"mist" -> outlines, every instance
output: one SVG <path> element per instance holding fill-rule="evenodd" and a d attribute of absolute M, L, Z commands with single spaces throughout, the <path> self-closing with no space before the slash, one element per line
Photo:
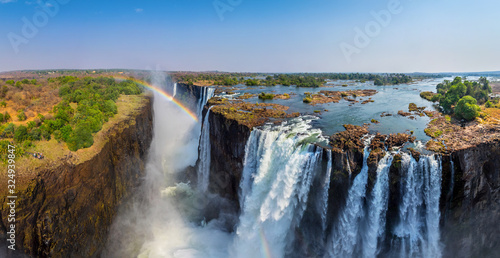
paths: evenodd
<path fill-rule="evenodd" d="M 154 122 L 153 140 L 151 145 L 147 162 L 145 176 L 141 180 L 140 185 L 131 199 L 125 202 L 120 209 L 112 225 L 103 257 L 227 257 L 227 245 L 231 240 L 231 234 L 219 229 L 225 222 L 218 220 L 212 220 L 207 224 L 203 214 L 206 207 L 213 200 L 219 202 L 221 197 L 199 193 L 194 182 L 178 182 L 179 175 L 185 172 L 187 168 L 194 167 L 198 158 L 198 146 L 201 127 L 201 121 L 195 121 L 183 112 L 171 101 L 154 92 Z M 173 92 L 173 85 L 164 73 L 154 72 L 152 76 L 152 84 L 168 92 Z"/>

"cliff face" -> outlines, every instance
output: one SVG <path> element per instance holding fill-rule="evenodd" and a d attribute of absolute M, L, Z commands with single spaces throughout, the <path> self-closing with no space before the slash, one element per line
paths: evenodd
<path fill-rule="evenodd" d="M 236 121 L 231 119 L 227 119 L 224 115 L 211 112 L 209 116 L 210 128 L 211 157 L 210 178 L 209 190 L 231 200 L 238 200 L 238 192 L 239 184 L 242 174 L 246 142 L 250 135 L 251 129 L 248 127 L 240 124 Z"/>
<path fill-rule="evenodd" d="M 450 189 L 446 195 L 445 208 L 443 215 L 443 239 L 447 247 L 444 256 L 451 257 L 493 257 L 499 253 L 494 253 L 500 245 L 500 228 L 498 224 L 500 217 L 500 140 L 483 143 L 476 146 L 456 151 L 450 155 L 453 165 L 450 161 L 450 171 L 454 167 L 453 185 L 443 185 L 443 189 Z M 451 183 L 451 172 L 447 177 Z"/>
<path fill-rule="evenodd" d="M 63 159 L 49 168 L 42 167 L 33 172 L 36 176 L 32 178 L 26 189 L 18 192 L 16 215 L 16 249 L 37 257 L 94 257 L 98 256 L 105 243 L 109 227 L 122 200 L 128 197 L 139 178 L 143 174 L 146 154 L 152 139 L 152 115 L 151 100 L 148 96 L 146 103 L 133 115 L 115 125 L 109 132 L 107 141 L 99 152 L 86 161 L 75 164 L 68 158 Z M 1 211 L 1 233 L 4 240 L 8 224 L 7 219 L 8 211 L 7 200 L 3 197 Z"/>

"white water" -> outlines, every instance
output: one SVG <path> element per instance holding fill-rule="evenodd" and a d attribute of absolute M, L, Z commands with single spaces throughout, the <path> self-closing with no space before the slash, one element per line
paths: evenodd
<path fill-rule="evenodd" d="M 327 150 L 327 154 L 328 160 L 326 172 L 323 181 L 322 187 L 323 191 L 321 197 L 321 211 L 320 209 L 321 215 L 321 224 L 323 233 L 326 230 L 328 206 L 329 194 L 331 176 L 332 164 L 332 154 L 331 150 Z"/>
<path fill-rule="evenodd" d="M 210 126 L 209 119 L 210 111 L 213 106 L 208 109 L 208 110 L 205 116 L 203 123 L 202 131 L 200 139 L 200 153 L 197 178 L 198 182 L 198 189 L 203 192 L 207 191 L 209 183 L 210 167 L 211 154 L 210 133 Z"/>
<path fill-rule="evenodd" d="M 173 92 L 173 97 L 177 96 L 176 95 L 177 89 L 177 83 L 174 83 Z"/>
<path fill-rule="evenodd" d="M 399 210 L 400 223 L 395 227 L 395 235 L 401 240 L 399 246 L 394 246 L 394 250 L 399 248 L 399 255 L 403 257 L 441 257 L 441 250 L 439 224 L 440 215 L 439 208 L 439 200 L 441 192 L 441 167 L 440 160 L 435 158 L 435 156 L 421 156 L 418 162 L 408 154 L 402 153 L 402 166 L 406 172 L 402 179 L 401 183 L 403 195 Z"/>
<path fill-rule="evenodd" d="M 347 170 L 349 174 L 349 179 L 352 173 L 350 166 L 350 164 L 347 152 L 346 153 L 346 158 Z"/>
<path fill-rule="evenodd" d="M 267 126 L 263 129 L 253 129 L 246 148 L 248 152 L 246 156 L 241 189 L 243 203 L 231 256 L 238 257 L 284 257 L 285 249 L 293 239 L 293 230 L 299 223 L 307 204 L 308 195 L 314 174 L 321 159 L 322 149 L 308 144 L 312 139 L 316 139 L 320 132 L 311 128 L 310 121 L 299 118 L 294 121 L 280 126 Z"/>
<path fill-rule="evenodd" d="M 387 152 L 386 155 L 379 161 L 376 173 L 377 175 L 376 181 L 373 189 L 371 193 L 371 199 L 369 205 L 368 218 L 366 232 L 364 233 L 363 246 L 363 257 L 375 257 L 378 253 L 378 244 L 380 239 L 384 237 L 386 217 L 386 212 L 388 207 L 389 171 L 394 156 Z"/>
<path fill-rule="evenodd" d="M 368 137 L 365 141 L 365 145 L 363 159 L 363 165 L 360 173 L 355 178 L 353 184 L 349 190 L 345 206 L 339 217 L 338 223 L 332 233 L 331 241 L 330 256 L 339 257 L 348 257 L 353 256 L 355 246 L 359 241 L 359 233 L 358 231 L 363 214 L 363 207 L 366 190 L 366 186 L 368 178 L 368 169 L 367 160 L 370 153 L 369 148 L 369 143 L 373 137 Z"/>
<path fill-rule="evenodd" d="M 198 106 L 197 111 L 198 117 L 201 117 L 202 115 L 203 109 L 208 100 L 213 97 L 215 90 L 215 88 L 207 87 L 203 87 L 201 91 L 201 95 L 198 101 Z"/>

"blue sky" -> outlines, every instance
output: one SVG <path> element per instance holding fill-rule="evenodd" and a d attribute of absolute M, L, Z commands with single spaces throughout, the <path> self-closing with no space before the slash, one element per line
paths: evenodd
<path fill-rule="evenodd" d="M 500 0 L 470 0 L 314 0 L 144 0 L 140 1 L 122 0 L 95 1 L 91 0 L 0 0 L 0 71 L 25 69 L 92 68 L 119 68 L 204 71 L 209 70 L 263 72 L 455 72 L 500 70 L 500 22 L 497 17 L 500 10 Z M 364 34 L 363 44 L 359 44 L 360 34 Z M 378 13 L 382 20 L 375 18 L 374 13 Z M 390 20 L 380 14 L 390 14 Z M 216 10 L 213 3 L 223 9 Z"/>

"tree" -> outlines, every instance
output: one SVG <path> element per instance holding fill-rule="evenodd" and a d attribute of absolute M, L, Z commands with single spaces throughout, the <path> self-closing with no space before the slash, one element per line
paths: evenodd
<path fill-rule="evenodd" d="M 41 140 L 41 136 L 42 134 L 40 129 L 38 128 L 33 128 L 28 134 L 28 139 L 32 141 L 37 141 Z"/>
<path fill-rule="evenodd" d="M 91 132 L 88 126 L 80 124 L 75 129 L 71 134 L 67 142 L 67 146 L 71 151 L 75 151 L 82 148 L 87 148 L 93 145 L 93 137 Z"/>
<path fill-rule="evenodd" d="M 468 120 L 472 120 L 478 116 L 480 109 L 480 108 L 477 104 L 477 100 L 470 96 L 465 96 L 459 100 L 455 108 L 455 114 L 460 118 L 462 118 Z"/>
<path fill-rule="evenodd" d="M 18 142 L 22 142 L 28 138 L 28 130 L 25 126 L 21 125 L 15 130 L 14 137 L 14 139 Z"/>
<path fill-rule="evenodd" d="M 71 126 L 70 125 L 66 125 L 60 129 L 60 136 L 63 141 L 67 142 L 69 139 L 73 130 Z"/>
<path fill-rule="evenodd" d="M 3 133 L 5 136 L 5 137 L 9 138 L 14 136 L 15 129 L 15 125 L 13 123 L 9 123 L 11 124 L 8 124 L 6 128 L 4 129 Z"/>

